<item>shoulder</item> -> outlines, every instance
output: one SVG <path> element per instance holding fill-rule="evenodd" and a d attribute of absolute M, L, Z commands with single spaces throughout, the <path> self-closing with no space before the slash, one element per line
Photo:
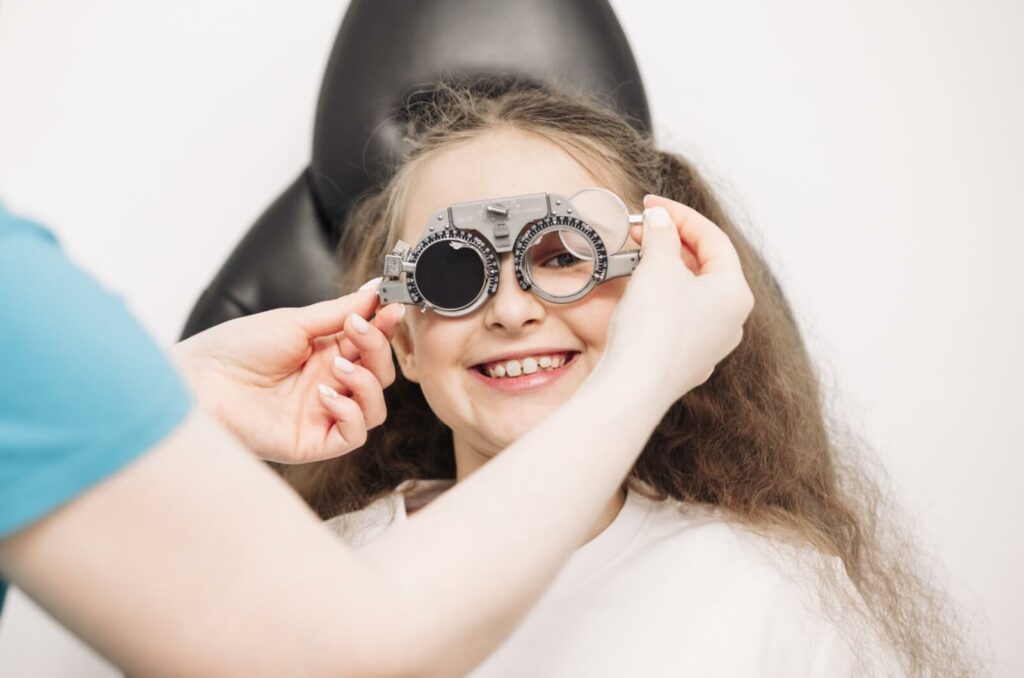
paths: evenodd
<path fill-rule="evenodd" d="M 674 500 L 654 501 L 643 499 L 652 503 L 643 541 L 649 549 L 665 549 L 670 555 L 709 580 L 717 581 L 734 589 L 742 589 L 746 595 L 762 600 L 783 598 L 805 603 L 808 608 L 819 609 L 829 601 L 821 594 L 835 584 L 847 594 L 853 590 L 840 559 L 823 553 L 808 543 L 781 533 L 748 525 L 714 507 L 681 503 Z"/>
<path fill-rule="evenodd" d="M 377 499 L 359 510 L 334 516 L 325 522 L 327 528 L 350 545 L 356 547 L 364 546 L 379 538 L 393 527 L 408 519 L 408 514 L 425 505 L 451 486 L 451 481 L 435 480 L 426 481 L 407 481 L 400 484 L 394 491 Z"/>
<path fill-rule="evenodd" d="M 0 501 L 0 536 L 14 532 L 78 495 L 160 441 L 183 421 L 192 404 L 187 389 L 170 362 L 117 296 L 104 289 L 91 275 L 71 263 L 45 228 L 13 216 L 0 208 L 0 352 L 5 358 L 5 372 L 0 384 Z"/>
<path fill-rule="evenodd" d="M 863 611 L 863 603 L 840 558 L 825 554 L 808 543 L 782 533 L 747 525 L 713 507 L 667 501 L 653 502 L 643 541 L 648 549 L 665 551 L 676 581 L 689 581 L 679 585 L 686 590 L 691 610 L 725 630 L 730 629 L 756 642 L 765 665 L 778 667 L 777 675 L 897 675 L 891 670 L 880 671 L 878 662 L 887 657 Z"/>
<path fill-rule="evenodd" d="M 710 567 L 720 568 L 726 562 L 734 565 L 721 570 L 730 577 L 748 577 L 767 586 L 797 583 L 801 588 L 809 575 L 819 573 L 829 576 L 838 574 L 842 567 L 841 559 L 824 554 L 806 542 L 782 534 L 748 525 L 712 506 L 683 503 L 670 499 L 661 501 L 642 498 L 638 500 L 649 504 L 649 516 L 644 530 L 646 543 L 671 549 L 690 559 L 696 555 Z"/>
<path fill-rule="evenodd" d="M 327 528 L 337 536 L 350 545 L 356 547 L 364 546 L 374 541 L 385 533 L 394 525 L 405 519 L 402 495 L 396 491 L 374 501 L 360 510 L 337 515 L 325 521 Z"/>
<path fill-rule="evenodd" d="M 4 205 L 0 202 L 0 240 L 8 245 L 17 239 L 32 242 L 41 243 L 52 246 L 56 244 L 56 239 L 51 232 L 35 222 L 15 216 L 6 210 Z"/>

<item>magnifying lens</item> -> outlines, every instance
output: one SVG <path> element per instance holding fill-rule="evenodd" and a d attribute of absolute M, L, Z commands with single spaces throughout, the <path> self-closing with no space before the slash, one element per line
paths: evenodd
<path fill-rule="evenodd" d="M 643 223 L 643 215 L 631 215 L 627 207 L 620 197 L 608 189 L 594 187 L 581 190 L 571 196 L 569 200 L 577 216 L 591 226 L 601 238 L 608 253 L 617 253 L 628 239 L 630 225 Z M 561 238 L 566 247 L 578 257 L 583 258 L 591 254 L 584 238 L 570 233 L 562 233 Z"/>

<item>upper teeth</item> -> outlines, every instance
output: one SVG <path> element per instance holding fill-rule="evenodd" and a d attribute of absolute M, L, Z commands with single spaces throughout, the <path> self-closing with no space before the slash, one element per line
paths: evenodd
<path fill-rule="evenodd" d="M 542 356 L 532 356 L 521 359 L 514 359 L 490 364 L 485 367 L 487 374 L 493 378 L 515 377 L 532 374 L 539 370 L 551 370 L 556 369 L 564 365 L 566 361 L 566 357 L 562 355 L 551 356 L 546 355 Z"/>

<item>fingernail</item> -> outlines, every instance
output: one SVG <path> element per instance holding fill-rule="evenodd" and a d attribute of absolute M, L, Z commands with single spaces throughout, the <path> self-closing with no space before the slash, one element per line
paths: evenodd
<path fill-rule="evenodd" d="M 646 194 L 643 199 L 645 203 L 649 198 L 652 198 L 657 197 L 653 194 Z"/>
<path fill-rule="evenodd" d="M 672 225 L 672 220 L 667 211 L 661 207 L 653 207 L 644 211 L 645 221 L 650 228 L 666 228 Z"/>
<path fill-rule="evenodd" d="M 404 317 L 406 310 L 405 304 L 398 303 L 397 320 L 401 321 Z"/>
<path fill-rule="evenodd" d="M 382 281 L 383 277 L 375 277 L 362 284 L 358 289 L 358 291 L 363 291 L 367 290 L 372 289 L 376 291 Z"/>
<path fill-rule="evenodd" d="M 369 329 L 369 323 L 363 318 L 357 314 L 352 314 L 352 324 L 356 331 L 362 334 L 366 334 Z"/>
<path fill-rule="evenodd" d="M 345 374 L 352 374 L 355 370 L 354 364 L 345 358 L 337 355 L 334 360 L 335 367 Z"/>
<path fill-rule="evenodd" d="M 318 385 L 318 390 L 320 394 L 326 397 L 333 398 L 338 398 L 339 394 L 335 390 L 329 386 L 322 383 Z"/>

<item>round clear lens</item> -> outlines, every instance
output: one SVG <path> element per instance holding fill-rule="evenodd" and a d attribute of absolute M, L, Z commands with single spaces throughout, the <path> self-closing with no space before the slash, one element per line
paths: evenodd
<path fill-rule="evenodd" d="M 538 238 L 530 247 L 524 258 L 529 266 L 530 276 L 534 285 L 549 296 L 556 297 L 569 297 L 582 291 L 591 281 L 593 275 L 595 254 L 591 245 L 588 241 L 569 229 L 551 229 Z M 568 240 L 579 240 L 579 252 L 575 247 L 571 249 L 564 243 Z"/>
<path fill-rule="evenodd" d="M 435 307 L 444 310 L 457 310 L 467 307 L 477 299 L 485 287 L 486 278 L 484 261 L 481 255 L 474 247 L 458 241 L 441 240 L 428 246 L 422 251 L 417 259 L 415 277 L 417 287 L 425 300 Z"/>
<path fill-rule="evenodd" d="M 625 243 L 629 232 L 629 213 L 625 203 L 614 193 L 604 188 L 588 188 L 578 192 L 569 199 L 574 211 L 574 215 L 589 224 L 600 236 L 609 255 L 618 252 Z M 592 246 L 583 237 L 575 233 L 564 232 L 562 239 L 566 247 L 579 257 L 588 256 Z"/>

